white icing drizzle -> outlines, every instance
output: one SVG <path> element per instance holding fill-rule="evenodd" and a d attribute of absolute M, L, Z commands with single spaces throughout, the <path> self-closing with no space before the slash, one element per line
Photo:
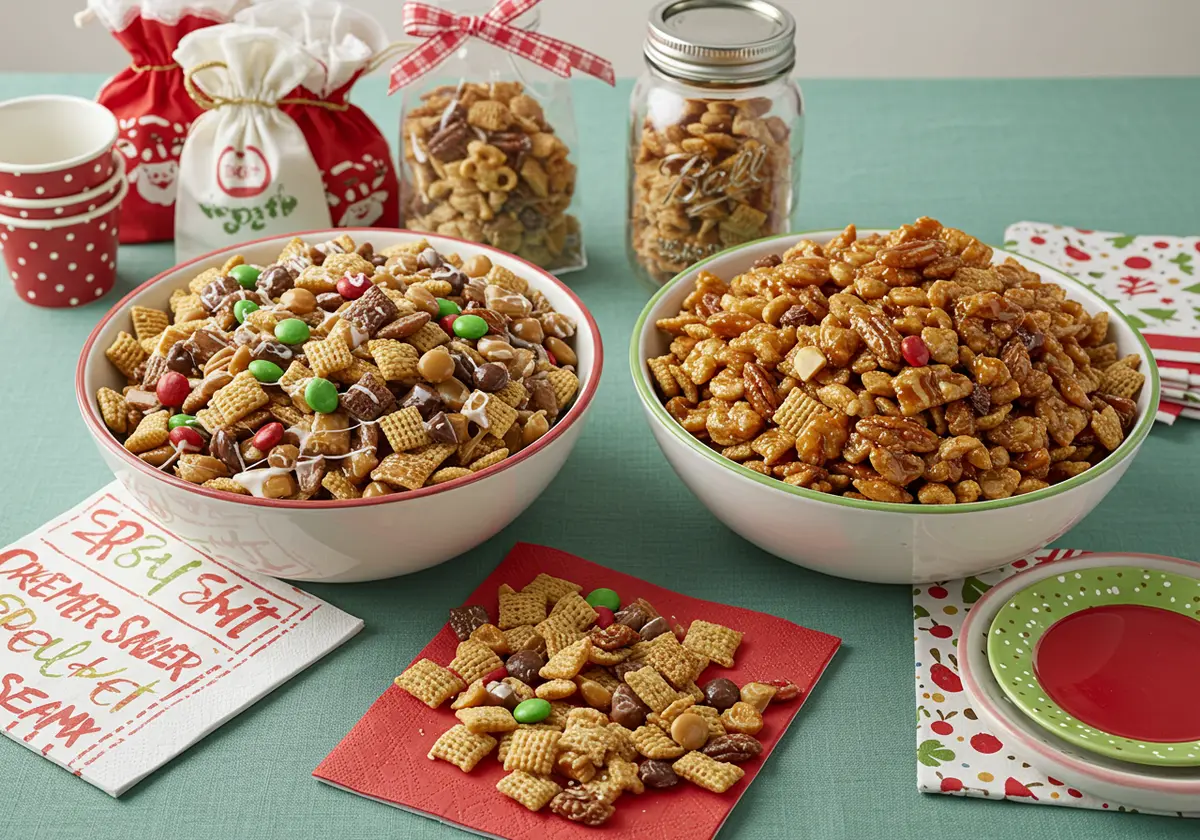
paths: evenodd
<path fill-rule="evenodd" d="M 267 467 L 269 468 L 248 470 L 235 474 L 232 478 L 254 497 L 265 498 L 264 486 L 267 481 L 274 477 L 288 474 L 292 470 L 278 467 Z"/>
<path fill-rule="evenodd" d="M 490 426 L 490 422 L 487 416 L 486 409 L 491 397 L 484 392 L 475 391 L 461 409 L 461 413 L 470 421 L 475 422 L 480 429 L 487 430 Z"/>
<path fill-rule="evenodd" d="M 360 330 L 353 321 L 345 321 L 349 325 L 350 339 L 350 349 L 354 349 L 358 347 L 370 338 L 370 333 Z"/>
<path fill-rule="evenodd" d="M 382 405 L 379 398 L 374 391 L 356 382 L 356 383 L 347 389 L 347 394 L 356 390 L 367 395 L 376 406 Z"/>

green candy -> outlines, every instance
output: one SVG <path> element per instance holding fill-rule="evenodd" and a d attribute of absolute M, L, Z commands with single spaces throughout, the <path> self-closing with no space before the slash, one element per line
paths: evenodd
<path fill-rule="evenodd" d="M 293 345 L 304 343 L 310 338 L 310 330 L 308 325 L 302 320 L 295 318 L 288 318 L 279 322 L 274 329 L 274 336 L 284 344 Z"/>
<path fill-rule="evenodd" d="M 606 588 L 598 588 L 589 593 L 586 598 L 586 602 L 593 607 L 603 606 L 608 608 L 614 612 L 619 611 L 621 602 L 618 595 L 614 590 Z"/>
<path fill-rule="evenodd" d="M 546 699 L 534 698 L 521 701 L 512 712 L 514 719 L 519 723 L 532 724 L 545 720 L 551 714 L 551 705 Z"/>
<path fill-rule="evenodd" d="M 200 426 L 199 422 L 196 417 L 188 414 L 179 413 L 171 416 L 168 421 L 169 430 L 173 430 L 181 426 L 192 427 L 194 428 Z"/>
<path fill-rule="evenodd" d="M 254 289 L 261 272 L 258 268 L 248 264 L 241 264 L 233 267 L 228 273 L 243 289 Z"/>
<path fill-rule="evenodd" d="M 265 359 L 259 359 L 250 362 L 248 366 L 249 371 L 259 382 L 268 383 L 275 383 L 282 377 L 284 372 L 278 364 Z"/>
<path fill-rule="evenodd" d="M 244 299 L 237 301 L 234 305 L 233 310 L 236 320 L 240 323 L 244 323 L 247 316 L 251 313 L 259 309 L 259 305 L 252 300 Z"/>
<path fill-rule="evenodd" d="M 487 321 L 476 315 L 466 314 L 458 316 L 453 322 L 452 329 L 455 334 L 462 338 L 471 339 L 478 339 L 487 334 L 489 328 Z"/>
<path fill-rule="evenodd" d="M 452 301 L 442 298 L 436 298 L 439 307 L 438 318 L 442 318 L 451 315 L 456 315 L 462 312 L 461 307 Z"/>
<path fill-rule="evenodd" d="M 328 414 L 335 412 L 338 408 L 339 398 L 336 386 L 328 380 L 318 377 L 310 380 L 305 388 L 304 397 L 310 408 L 319 413 Z"/>

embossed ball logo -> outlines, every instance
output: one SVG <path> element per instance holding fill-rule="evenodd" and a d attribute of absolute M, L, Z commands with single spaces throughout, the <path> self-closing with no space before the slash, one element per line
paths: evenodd
<path fill-rule="evenodd" d="M 253 146 L 246 146 L 243 150 L 228 146 L 220 154 L 217 164 L 217 182 L 220 189 L 229 196 L 235 198 L 249 198 L 263 193 L 271 183 L 271 172 L 269 164 L 261 151 Z"/>

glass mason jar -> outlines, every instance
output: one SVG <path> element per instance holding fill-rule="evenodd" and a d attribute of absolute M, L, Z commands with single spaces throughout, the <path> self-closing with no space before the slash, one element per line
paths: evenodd
<path fill-rule="evenodd" d="M 568 81 L 509 51 L 473 36 L 435 69 L 404 88 L 401 121 L 401 215 L 404 228 L 443 234 L 484 243 L 524 258 L 557 274 L 587 266 L 580 225 L 580 201 L 576 191 L 578 151 L 571 91 Z M 459 14 L 482 16 L 493 6 L 491 0 L 445 0 L 437 4 Z M 535 32 L 540 19 L 535 8 L 512 20 L 512 26 Z"/>
<path fill-rule="evenodd" d="M 694 263 L 730 246 L 787 231 L 798 184 L 803 141 L 803 110 L 800 89 L 789 77 L 795 61 L 795 21 L 788 12 L 764 0 L 666 0 L 652 9 L 644 50 L 647 70 L 636 84 L 631 98 L 627 246 L 634 269 L 641 276 L 660 285 Z"/>

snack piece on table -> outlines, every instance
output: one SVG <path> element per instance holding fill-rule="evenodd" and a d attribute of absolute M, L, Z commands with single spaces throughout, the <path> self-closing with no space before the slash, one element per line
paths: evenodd
<path fill-rule="evenodd" d="M 132 306 L 128 331 L 120 332 L 105 354 L 128 384 L 99 390 L 95 398 L 105 425 L 130 452 L 156 467 L 173 470 L 183 479 L 237 495 L 304 500 L 353 499 L 414 490 L 474 474 L 498 463 L 542 437 L 563 414 L 579 389 L 571 340 L 576 326 L 524 279 L 480 257 L 467 261 L 438 251 L 423 241 L 376 250 L 345 235 L 315 245 L 294 239 L 270 266 L 251 266 L 238 256 L 200 273 L 171 297 L 171 312 Z M 270 451 L 238 445 L 274 422 L 284 426 L 284 442 L 297 452 L 269 463 Z M 475 338 L 430 321 L 443 305 L 484 325 Z M 183 463 L 183 454 L 215 458 L 228 469 L 218 474 Z M 169 441 L 162 432 L 159 412 L 193 430 Z M 556 578 L 536 585 L 550 607 L 562 596 Z M 448 366 L 422 366 L 422 353 L 440 347 Z"/>
<path fill-rule="evenodd" d="M 1136 399 L 1145 381 L 1136 356 L 1121 358 L 1109 337 L 1108 312 L 1091 315 L 1063 289 L 1013 260 L 992 264 L 993 249 L 961 231 L 923 217 L 890 233 L 859 236 L 853 224 L 824 246 L 804 239 L 783 253 L 762 258 L 743 274 L 727 279 L 702 271 L 679 314 L 656 323 L 672 340 L 669 353 L 647 361 L 650 375 L 670 416 L 724 457 L 793 486 L 869 501 L 929 504 L 957 504 L 1006 498 L 1054 485 L 1099 463 L 1124 440 L 1137 419 Z M 726 665 L 734 652 L 712 656 L 698 639 L 686 645 Z"/>

